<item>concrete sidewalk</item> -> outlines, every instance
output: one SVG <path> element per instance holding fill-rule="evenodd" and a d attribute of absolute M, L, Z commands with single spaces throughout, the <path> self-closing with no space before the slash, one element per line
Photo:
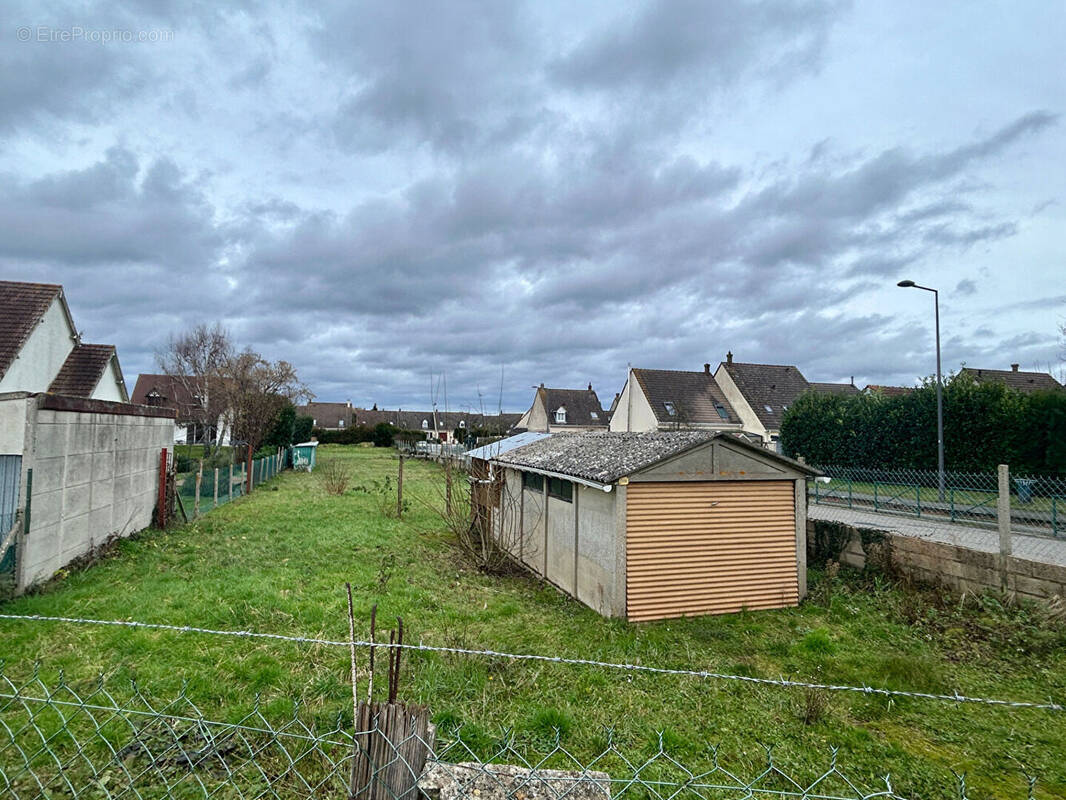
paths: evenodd
<path fill-rule="evenodd" d="M 808 518 L 840 522 L 853 526 L 889 531 L 899 534 L 958 546 L 979 551 L 996 553 L 1000 550 L 998 530 L 975 527 L 932 519 L 919 518 L 811 503 L 808 507 Z M 1066 566 L 1066 539 L 1058 539 L 1014 533 L 1011 538 L 1014 557 L 1038 562 Z"/>

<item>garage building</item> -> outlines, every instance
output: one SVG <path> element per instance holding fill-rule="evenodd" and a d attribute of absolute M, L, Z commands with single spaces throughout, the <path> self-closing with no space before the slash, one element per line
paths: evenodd
<path fill-rule="evenodd" d="M 637 621 L 795 606 L 806 591 L 806 479 L 817 474 L 813 469 L 728 433 L 705 431 L 671 432 L 601 432 L 556 435 L 500 453 L 489 462 L 501 478 L 494 524 L 496 539 L 529 569 L 602 614 Z"/>

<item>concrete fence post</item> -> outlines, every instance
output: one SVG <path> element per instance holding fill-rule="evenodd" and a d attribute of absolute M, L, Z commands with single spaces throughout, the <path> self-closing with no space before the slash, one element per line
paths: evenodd
<path fill-rule="evenodd" d="M 1001 588 L 1005 591 L 1008 587 L 1008 561 L 1012 553 L 1010 494 L 1009 466 L 1000 464 L 998 468 L 998 488 L 997 511 L 999 538 L 999 567 Z"/>
<path fill-rule="evenodd" d="M 219 471 L 219 467 L 214 468 L 213 501 L 213 506 L 216 507 L 218 506 L 218 491 Z"/>

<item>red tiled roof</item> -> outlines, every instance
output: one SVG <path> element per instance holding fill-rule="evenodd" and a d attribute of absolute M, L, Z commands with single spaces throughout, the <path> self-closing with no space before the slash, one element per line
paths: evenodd
<path fill-rule="evenodd" d="M 113 345 L 81 344 L 73 348 L 47 392 L 69 396 L 89 398 L 102 377 L 115 354 L 115 349 Z"/>
<path fill-rule="evenodd" d="M 61 285 L 5 281 L 0 281 L 0 376 L 4 375 L 17 356 L 23 345 L 53 301 L 62 291 Z"/>

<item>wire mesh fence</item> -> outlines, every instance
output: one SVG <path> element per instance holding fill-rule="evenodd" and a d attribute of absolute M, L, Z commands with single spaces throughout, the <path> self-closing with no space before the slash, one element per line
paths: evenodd
<path fill-rule="evenodd" d="M 831 466 L 820 467 L 826 477 L 809 484 L 809 506 L 813 509 L 836 509 L 909 517 L 932 528 L 956 525 L 993 529 L 998 527 L 999 478 L 996 473 L 945 472 L 942 489 L 938 472 L 921 470 L 889 470 Z M 1066 539 L 1066 479 L 1053 476 L 1010 475 L 1010 528 L 1016 533 Z"/>
<path fill-rule="evenodd" d="M 504 730 L 497 739 L 469 741 L 457 733 L 445 735 L 431 727 L 423 733 L 397 735 L 382 713 L 356 732 L 350 711 L 326 719 L 292 704 L 287 714 L 274 713 L 278 703 L 259 703 L 229 720 L 211 719 L 184 689 L 170 699 L 156 697 L 135 683 L 113 686 L 103 679 L 87 684 L 71 684 L 61 676 L 48 682 L 37 671 L 20 682 L 0 673 L 0 795 L 18 800 L 58 797 L 147 798 L 268 798 L 355 797 L 367 800 L 451 800 L 498 797 L 519 800 L 604 800 L 626 798 L 645 800 L 714 800 L 718 798 L 808 798 L 812 800 L 857 800 L 861 798 L 902 798 L 889 774 L 871 783 L 853 779 L 831 749 L 815 768 L 791 764 L 768 746 L 758 746 L 759 758 L 742 758 L 709 744 L 700 757 L 675 758 L 661 735 L 649 747 L 617 742 L 610 730 L 603 731 L 599 748 L 579 753 L 567 747 L 559 735 L 529 739 Z M 944 772 L 935 793 L 925 789 L 924 797 L 969 798 L 965 776 Z M 1042 797 L 1037 779 L 1019 773 L 1019 796 Z"/>
<path fill-rule="evenodd" d="M 286 455 L 283 450 L 275 454 L 255 459 L 250 463 L 232 463 L 222 466 L 205 466 L 201 461 L 194 470 L 177 474 L 174 486 L 181 499 L 182 506 L 190 517 L 201 515 L 217 507 L 247 494 L 250 484 L 252 488 L 273 477 L 285 468 Z"/>

